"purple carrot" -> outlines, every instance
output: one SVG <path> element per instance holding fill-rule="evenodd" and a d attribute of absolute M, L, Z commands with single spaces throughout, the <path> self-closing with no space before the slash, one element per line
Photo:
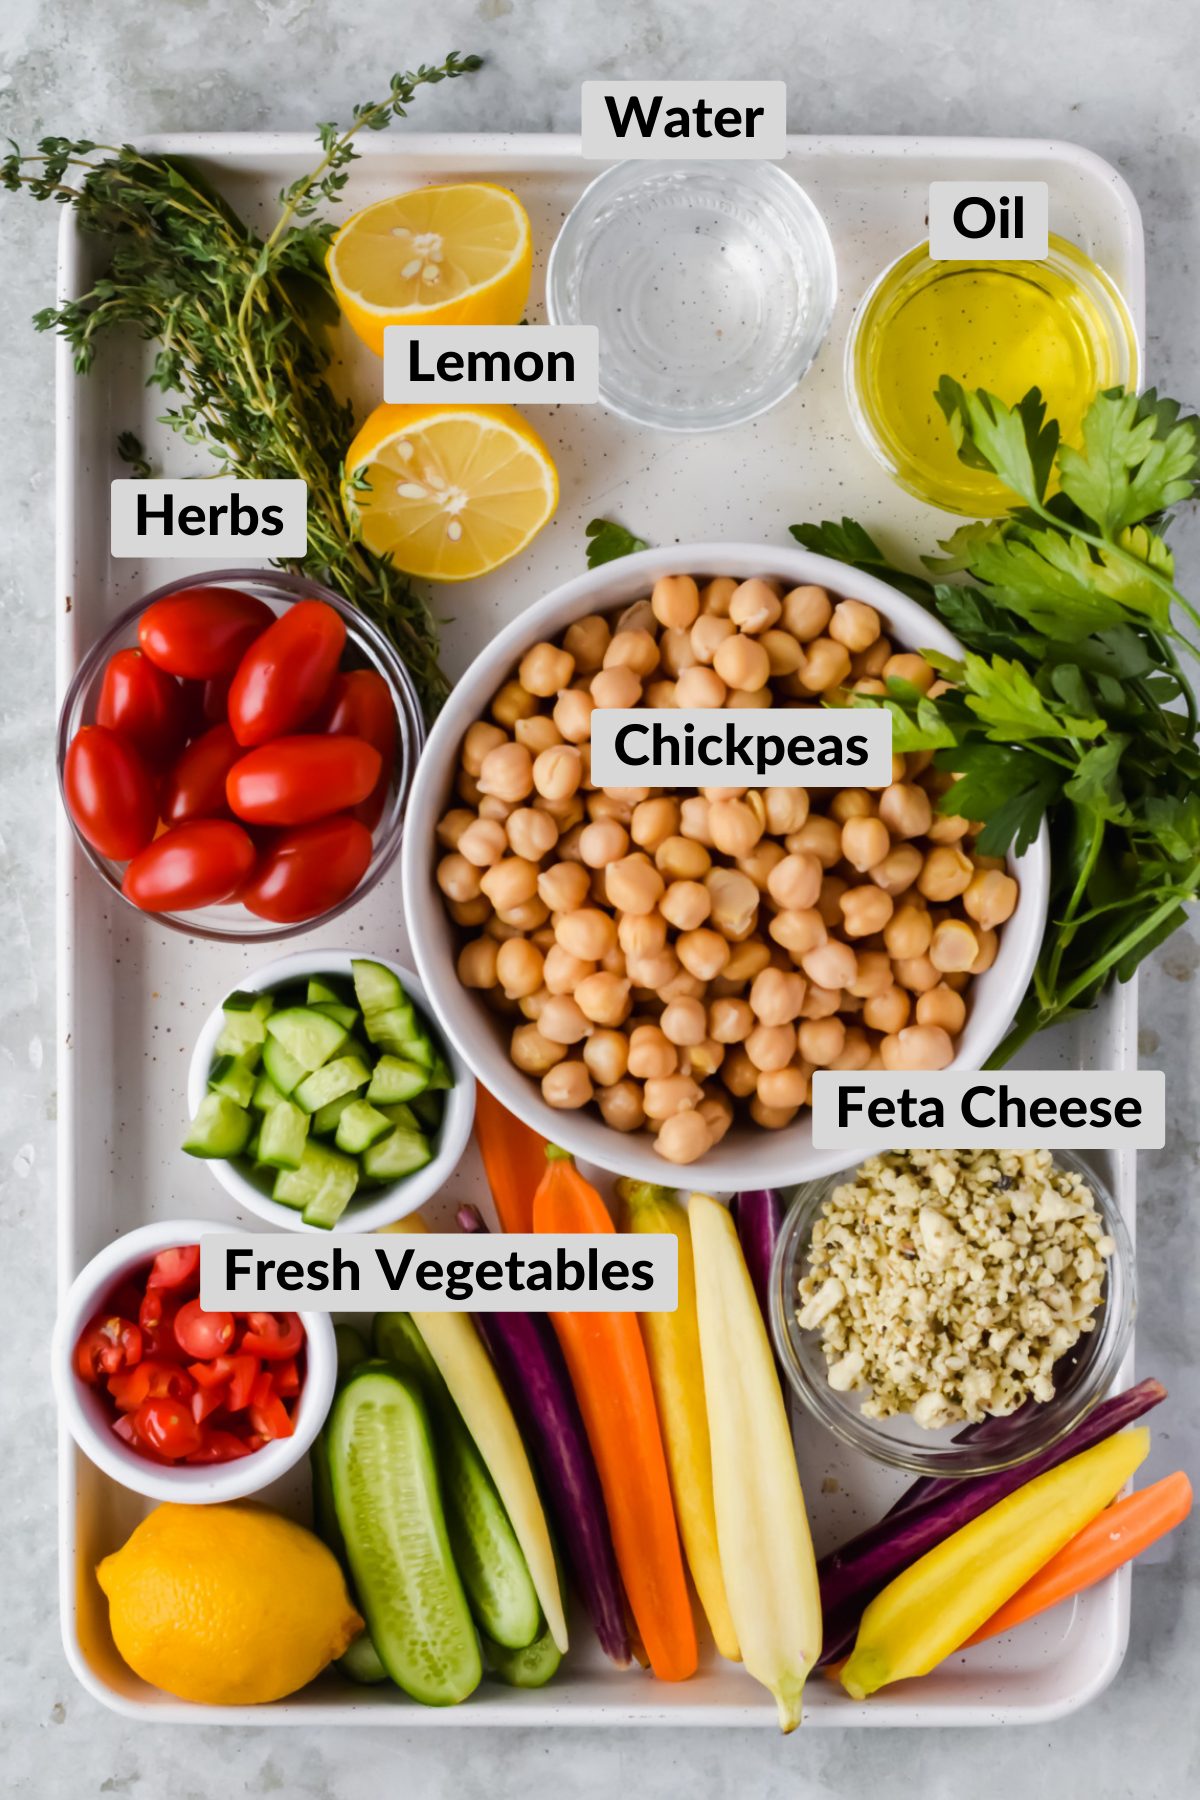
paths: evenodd
<path fill-rule="evenodd" d="M 950 1485 L 952 1490 L 893 1513 L 822 1559 L 818 1566 L 824 1621 L 822 1664 L 840 1660 L 852 1646 L 862 1614 L 869 1602 L 899 1573 L 978 1516 L 1033 1479 L 1132 1424 L 1166 1397 L 1166 1390 L 1158 1380 L 1149 1379 L 1100 1404 L 1058 1442 L 1023 1463 L 985 1476 L 961 1478 Z"/>
<path fill-rule="evenodd" d="M 543 1488 L 572 1575 L 603 1650 L 617 1666 L 626 1667 L 633 1656 L 627 1628 L 625 1604 L 599 1478 L 561 1349 L 546 1315 L 527 1313 L 478 1313 L 475 1321 L 541 1476 Z M 463 1205 L 456 1214 L 460 1228 L 469 1234 L 488 1231 L 476 1208 Z"/>
<path fill-rule="evenodd" d="M 768 1333 L 774 1344 L 771 1321 L 770 1280 L 775 1247 L 782 1229 L 784 1207 L 776 1189 L 745 1190 L 735 1197 L 731 1207 L 743 1255 Z M 776 1367 L 785 1395 L 787 1386 L 777 1352 Z"/>

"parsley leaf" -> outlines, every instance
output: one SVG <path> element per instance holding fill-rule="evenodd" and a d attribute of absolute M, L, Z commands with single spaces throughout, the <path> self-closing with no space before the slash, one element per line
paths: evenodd
<path fill-rule="evenodd" d="M 602 518 L 595 518 L 589 522 L 585 529 L 587 540 L 587 567 L 591 569 L 648 548 L 648 542 L 636 536 L 618 522 Z"/>
<path fill-rule="evenodd" d="M 1022 664 L 996 657 L 990 660 L 969 652 L 962 663 L 967 706 L 986 727 L 986 736 L 996 744 L 1042 738 L 1091 739 L 1105 731 L 1103 719 L 1071 715 L 1043 696 Z"/>
<path fill-rule="evenodd" d="M 1013 409 L 984 390 L 969 391 L 951 377 L 943 375 L 934 394 L 948 422 L 960 459 L 969 466 L 989 468 L 1028 505 L 1038 506 L 1045 494 L 1059 442 L 1059 428 L 1056 421 L 1046 421 L 1044 402 L 1038 389 L 1031 389 Z"/>
<path fill-rule="evenodd" d="M 1064 445 L 1058 459 L 1062 489 L 1092 521 L 1103 536 L 1114 539 L 1123 529 L 1157 515 L 1191 494 L 1200 462 L 1200 447 L 1192 420 L 1168 424 L 1156 409 L 1140 410 L 1137 396 L 1118 389 L 1100 393 L 1089 408 L 1082 422 L 1082 449 Z"/>
<path fill-rule="evenodd" d="M 922 577 L 893 563 L 866 530 L 854 520 L 843 518 L 840 522 L 826 521 L 819 524 L 792 525 L 791 533 L 805 548 L 879 578 L 924 606 L 929 606 L 933 598 L 933 586 Z"/>
<path fill-rule="evenodd" d="M 1063 770 L 1032 751 L 1011 746 L 994 746 L 976 743 L 937 753 L 934 764 L 959 772 L 960 778 L 940 801 L 940 811 L 984 821 L 984 829 L 976 840 L 976 849 L 986 855 L 1020 854 L 1035 840 L 1048 807 L 1062 792 Z"/>

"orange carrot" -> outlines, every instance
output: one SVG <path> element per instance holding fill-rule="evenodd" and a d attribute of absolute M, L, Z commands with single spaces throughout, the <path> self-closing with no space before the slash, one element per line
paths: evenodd
<path fill-rule="evenodd" d="M 516 1118 L 482 1086 L 477 1084 L 474 1130 L 489 1187 L 503 1232 L 526 1233 L 532 1231 L 532 1207 L 534 1194 L 546 1168 L 546 1141 Z"/>
<path fill-rule="evenodd" d="M 665 1456 L 647 1358 L 635 1313 L 568 1312 L 550 1315 L 565 1358 L 598 1470 L 620 1572 L 637 1628 L 654 1674 L 662 1680 L 686 1680 L 697 1667 L 697 1645 Z M 613 1233 L 614 1227 L 601 1197 L 562 1153 L 552 1149 L 533 1201 L 533 1230 L 554 1234 Z"/>
<path fill-rule="evenodd" d="M 1183 1521 L 1192 1506 L 1192 1489 L 1186 1473 L 1179 1471 L 1114 1503 L 1081 1531 L 967 1640 L 964 1648 L 1005 1632 L 1098 1583 Z"/>

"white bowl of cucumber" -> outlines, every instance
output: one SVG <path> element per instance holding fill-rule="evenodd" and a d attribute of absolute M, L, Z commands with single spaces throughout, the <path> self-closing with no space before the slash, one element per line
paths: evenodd
<path fill-rule="evenodd" d="M 466 1147 L 474 1120 L 475 1084 L 470 1070 L 436 1027 L 423 987 L 414 973 L 394 963 L 331 949 L 292 954 L 265 967 L 218 1003 L 198 1037 L 188 1075 L 189 1126 L 182 1148 L 207 1161 L 220 1184 L 243 1207 L 282 1229 L 369 1232 L 408 1216 L 442 1187 Z"/>

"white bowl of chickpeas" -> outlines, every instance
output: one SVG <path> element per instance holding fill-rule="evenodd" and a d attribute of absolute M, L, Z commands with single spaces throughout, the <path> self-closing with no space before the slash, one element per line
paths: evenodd
<path fill-rule="evenodd" d="M 491 643 L 456 685 L 427 742 L 409 800 L 402 865 L 406 917 L 421 978 L 446 1033 L 479 1079 L 518 1117 L 577 1156 L 628 1176 L 662 1182 L 674 1164 L 715 1190 L 796 1182 L 840 1168 L 845 1152 L 814 1150 L 808 1106 L 813 1070 L 980 1068 L 1004 1035 L 1031 976 L 1046 919 L 1049 859 L 1045 830 L 1020 858 L 980 857 L 971 823 L 937 808 L 951 779 L 924 753 L 895 758 L 888 788 L 597 789 L 590 780 L 590 716 L 597 706 L 765 707 L 844 702 L 846 690 L 878 694 L 895 674 L 929 692 L 937 679 L 921 650 L 954 656 L 962 649 L 935 617 L 879 580 L 800 549 L 676 544 L 592 569 L 535 604 Z"/>

